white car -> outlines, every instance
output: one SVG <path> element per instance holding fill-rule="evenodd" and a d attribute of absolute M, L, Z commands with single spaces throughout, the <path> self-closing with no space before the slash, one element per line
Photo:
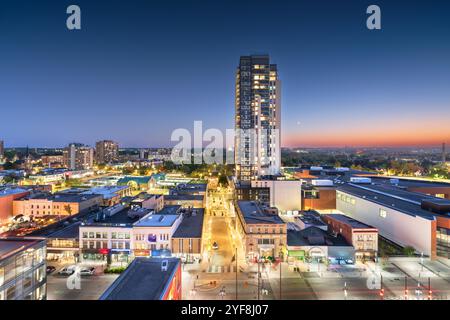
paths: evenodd
<path fill-rule="evenodd" d="M 83 276 L 89 276 L 94 275 L 95 271 L 95 268 L 94 267 L 91 267 L 87 268 L 82 268 L 80 271 L 80 275 Z"/>
<path fill-rule="evenodd" d="M 65 275 L 69 276 L 73 274 L 75 271 L 76 266 L 72 265 L 70 266 L 68 266 L 61 269 L 58 273 L 60 275 Z"/>

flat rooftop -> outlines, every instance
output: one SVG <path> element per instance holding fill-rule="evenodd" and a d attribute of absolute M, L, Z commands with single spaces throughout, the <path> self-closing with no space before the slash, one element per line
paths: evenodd
<path fill-rule="evenodd" d="M 397 185 L 402 187 L 428 187 L 439 188 L 443 187 L 446 188 L 450 188 L 450 183 L 440 182 L 436 181 L 418 180 L 399 177 L 392 177 L 378 176 L 374 175 L 376 176 L 370 176 L 373 182 L 387 184 L 392 186 L 391 179 L 398 179 L 398 183 Z"/>
<path fill-rule="evenodd" d="M 25 200 L 38 199 L 44 200 L 46 199 L 50 201 L 57 202 L 74 202 L 79 203 L 90 200 L 96 198 L 101 197 L 101 195 L 95 194 L 88 194 L 66 193 L 58 193 L 54 194 L 44 193 L 41 193 L 37 194 L 32 194 L 24 197 L 19 200 Z"/>
<path fill-rule="evenodd" d="M 112 284 L 102 295 L 99 299 L 102 300 L 162 300 L 165 292 L 180 265 L 180 259 L 174 258 L 150 258 L 137 257 L 133 261 L 127 268 Z M 162 271 L 162 261 L 168 261 L 167 271 Z"/>
<path fill-rule="evenodd" d="M 184 194 L 174 194 L 170 195 L 166 195 L 164 196 L 164 200 L 169 200 L 173 201 L 180 200 L 189 201 L 187 200 L 196 201 L 203 201 L 204 197 L 203 195 Z"/>
<path fill-rule="evenodd" d="M 348 216 L 341 214 L 323 214 L 324 217 L 328 217 L 351 226 L 354 229 L 377 229 L 373 227 L 356 220 Z"/>
<path fill-rule="evenodd" d="M 46 241 L 43 239 L 37 239 L 17 238 L 0 238 L 0 261 L 9 257 L 16 253 L 31 247 L 37 244 L 42 241 Z"/>
<path fill-rule="evenodd" d="M 202 236 L 204 217 L 204 209 L 192 209 L 195 210 L 195 215 L 191 213 L 187 213 L 183 214 L 183 219 L 182 221 L 173 235 L 172 238 L 201 238 Z"/>
<path fill-rule="evenodd" d="M 0 197 L 12 195 L 22 193 L 29 191 L 28 190 L 20 188 L 1 187 L 0 187 Z"/>
<path fill-rule="evenodd" d="M 181 207 L 181 205 L 166 205 L 156 214 L 163 215 L 174 215 L 178 214 L 179 211 Z"/>
<path fill-rule="evenodd" d="M 136 223 L 135 222 L 134 227 L 171 227 L 180 217 L 180 215 L 160 214 L 153 214 L 143 218 Z"/>
<path fill-rule="evenodd" d="M 269 213 L 265 212 L 263 207 L 259 204 L 253 201 L 237 201 L 240 210 L 247 224 L 284 224 L 284 221 L 276 214 Z"/>
<path fill-rule="evenodd" d="M 105 199 L 112 198 L 117 195 L 115 194 L 130 187 L 126 186 L 102 186 L 100 187 L 94 187 L 86 191 L 82 192 L 83 195 L 96 194 L 102 195 Z"/>
<path fill-rule="evenodd" d="M 435 220 L 435 214 L 421 208 L 420 201 L 426 199 L 436 199 L 436 198 L 417 193 L 407 192 L 409 191 L 386 189 L 369 184 L 358 185 L 354 184 L 345 184 L 338 187 L 338 190 L 363 199 L 392 209 L 412 216 L 419 216 L 428 220 Z"/>
<path fill-rule="evenodd" d="M 320 215 L 318 212 L 314 211 L 302 211 L 300 216 L 298 216 L 298 219 L 302 221 L 303 223 L 318 226 L 326 226 L 326 224 L 320 219 Z"/>
<path fill-rule="evenodd" d="M 85 225 L 92 226 L 122 226 L 131 227 L 133 223 L 139 221 L 139 218 L 132 219 L 128 215 L 129 208 L 125 208 L 111 216 L 103 218 L 101 212 L 98 213 L 98 222 L 94 220 L 97 219 L 97 216 L 95 216 L 93 221 L 91 221 Z"/>
<path fill-rule="evenodd" d="M 287 245 L 290 246 L 351 246 L 345 239 L 342 235 L 338 235 L 335 237 L 331 235 L 327 232 L 315 226 L 311 226 L 302 230 L 295 230 L 289 229 L 287 232 Z"/>
<path fill-rule="evenodd" d="M 47 238 L 69 239 L 78 238 L 79 236 L 79 228 L 82 223 L 81 221 L 77 221 L 77 222 L 70 223 L 69 225 L 63 225 L 59 227 L 56 227 L 52 229 L 44 230 L 37 230 L 31 234 L 34 236 L 41 236 Z"/>

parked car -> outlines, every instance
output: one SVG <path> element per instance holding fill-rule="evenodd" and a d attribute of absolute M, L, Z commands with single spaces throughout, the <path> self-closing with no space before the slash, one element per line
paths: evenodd
<path fill-rule="evenodd" d="M 218 250 L 219 248 L 218 243 L 216 242 L 214 242 L 212 246 L 212 247 L 214 250 Z"/>
<path fill-rule="evenodd" d="M 47 266 L 46 269 L 46 273 L 49 274 L 55 271 L 57 269 L 53 266 Z"/>
<path fill-rule="evenodd" d="M 346 262 L 344 263 L 349 264 L 354 264 L 354 261 L 350 259 L 348 259 L 344 261 Z"/>
<path fill-rule="evenodd" d="M 84 268 L 80 270 L 80 275 L 83 276 L 89 276 L 94 275 L 95 271 L 95 268 L 94 267 L 90 267 L 88 268 Z"/>
<path fill-rule="evenodd" d="M 68 276 L 72 275 L 75 271 L 75 266 L 71 265 L 73 266 L 68 266 L 61 269 L 58 273 L 60 275 L 64 275 Z"/>

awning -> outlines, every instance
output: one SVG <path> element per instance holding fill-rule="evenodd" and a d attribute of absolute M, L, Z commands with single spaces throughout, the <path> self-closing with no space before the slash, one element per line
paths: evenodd
<path fill-rule="evenodd" d="M 293 257 L 305 257 L 305 251 L 303 250 L 289 250 L 288 252 L 288 256 Z"/>

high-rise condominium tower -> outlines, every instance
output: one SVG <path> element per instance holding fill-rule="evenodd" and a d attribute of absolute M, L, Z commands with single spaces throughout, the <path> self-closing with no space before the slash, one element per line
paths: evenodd
<path fill-rule="evenodd" d="M 72 170 L 85 170 L 93 168 L 94 153 L 94 149 L 79 143 L 72 143 L 64 149 L 63 154 L 63 159 L 65 167 Z"/>
<path fill-rule="evenodd" d="M 96 142 L 96 162 L 99 164 L 112 163 L 118 161 L 119 150 L 118 143 L 110 140 L 104 140 Z"/>
<path fill-rule="evenodd" d="M 271 63 L 268 55 L 253 55 L 251 56 L 241 56 L 239 65 L 236 74 L 235 127 L 236 131 L 235 146 L 235 166 L 237 179 L 241 181 L 250 181 L 264 175 L 275 175 L 279 173 L 281 161 L 280 131 L 281 127 L 281 84 L 278 78 L 277 65 Z"/>
<path fill-rule="evenodd" d="M 0 140 L 0 159 L 3 158 L 4 154 L 4 144 L 3 140 Z"/>

